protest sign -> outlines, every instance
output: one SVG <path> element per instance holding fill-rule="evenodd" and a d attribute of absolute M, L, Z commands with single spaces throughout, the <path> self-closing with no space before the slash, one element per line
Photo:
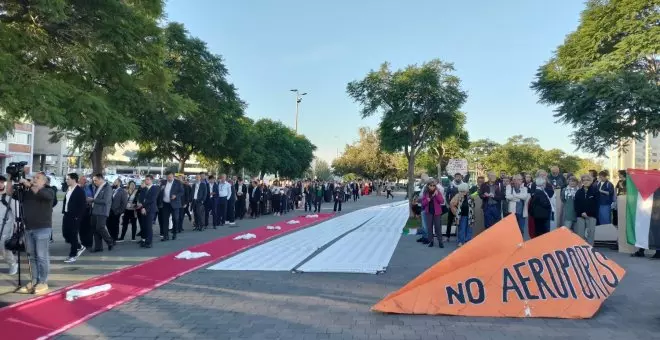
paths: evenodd
<path fill-rule="evenodd" d="M 466 159 L 449 159 L 448 164 L 446 168 L 447 173 L 449 176 L 453 176 L 457 173 L 459 173 L 465 176 L 468 174 L 468 163 Z"/>

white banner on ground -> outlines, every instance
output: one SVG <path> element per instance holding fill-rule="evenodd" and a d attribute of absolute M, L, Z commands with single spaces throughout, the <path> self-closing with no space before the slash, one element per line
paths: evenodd
<path fill-rule="evenodd" d="M 468 174 L 468 163 L 467 159 L 449 159 L 448 164 L 446 168 L 447 173 L 451 178 L 454 174 L 458 173 L 462 174 L 464 176 Z"/>

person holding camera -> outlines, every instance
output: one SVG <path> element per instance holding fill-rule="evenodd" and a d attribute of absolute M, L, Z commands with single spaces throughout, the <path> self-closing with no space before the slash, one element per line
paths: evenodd
<path fill-rule="evenodd" d="M 0 175 L 0 218 L 2 218 L 2 223 L 0 233 L 0 251 L 9 268 L 8 275 L 16 275 L 18 271 L 18 264 L 15 256 L 12 251 L 6 249 L 4 245 L 7 240 L 11 238 L 14 228 L 15 216 L 12 210 L 12 204 L 11 189 L 12 183 L 7 183 L 6 177 Z"/>
<path fill-rule="evenodd" d="M 26 189 L 23 193 L 23 220 L 25 227 L 25 244 L 28 255 L 32 277 L 31 282 L 21 288 L 16 292 L 27 294 L 41 294 L 46 292 L 49 288 L 47 284 L 48 280 L 50 261 L 49 257 L 50 237 L 52 230 L 52 206 L 54 198 L 54 191 L 46 187 L 47 178 L 43 172 L 35 174 L 32 182 L 22 178 L 19 182 Z"/>
<path fill-rule="evenodd" d="M 111 210 L 113 191 L 109 183 L 106 182 L 102 174 L 97 174 L 93 176 L 93 181 L 96 186 L 96 189 L 93 197 L 88 197 L 87 202 L 92 204 L 91 219 L 91 223 L 94 234 L 94 247 L 92 252 L 99 252 L 103 250 L 102 240 L 106 242 L 109 251 L 111 251 L 115 244 L 106 227 L 106 223 Z"/>

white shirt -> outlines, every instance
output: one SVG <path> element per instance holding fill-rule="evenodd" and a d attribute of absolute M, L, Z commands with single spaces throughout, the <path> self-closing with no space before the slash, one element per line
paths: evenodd
<path fill-rule="evenodd" d="M 225 183 L 218 183 L 218 197 L 226 197 L 228 198 L 231 194 L 231 185 L 227 182 L 223 182 Z"/>
<path fill-rule="evenodd" d="M 163 199 L 164 202 L 169 203 L 170 201 L 171 196 L 170 193 L 173 181 L 171 182 L 168 181 L 165 186 L 164 192 Z"/>
<path fill-rule="evenodd" d="M 66 195 L 66 201 L 67 203 L 65 207 L 65 212 L 68 212 L 68 207 L 70 203 L 70 198 L 74 189 L 75 189 L 75 185 L 74 187 L 70 187 L 69 185 Z"/>
<path fill-rule="evenodd" d="M 196 200 L 198 196 L 199 186 L 200 188 L 200 183 L 197 183 L 195 186 L 194 197 L 192 197 Z"/>

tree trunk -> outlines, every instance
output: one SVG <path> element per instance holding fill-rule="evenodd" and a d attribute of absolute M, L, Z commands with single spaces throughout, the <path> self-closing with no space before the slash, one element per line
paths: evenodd
<path fill-rule="evenodd" d="M 409 203 L 412 203 L 414 192 L 414 172 L 415 158 L 415 154 L 411 152 L 409 156 L 408 157 L 408 170 L 407 174 L 408 180 L 407 191 Z"/>
<path fill-rule="evenodd" d="M 104 146 L 102 141 L 98 140 L 94 144 L 93 149 L 91 155 L 92 169 L 93 174 L 102 174 L 104 169 L 103 162 L 103 154 Z"/>
<path fill-rule="evenodd" d="M 179 161 L 178 172 L 182 174 L 184 174 L 185 168 L 185 164 L 187 160 L 186 158 L 182 157 Z"/>

